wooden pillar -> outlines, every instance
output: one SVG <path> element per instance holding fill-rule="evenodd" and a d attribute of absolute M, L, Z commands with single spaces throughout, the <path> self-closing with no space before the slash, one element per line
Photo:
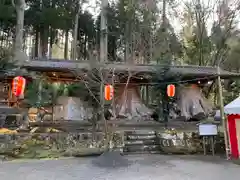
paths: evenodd
<path fill-rule="evenodd" d="M 42 89 L 43 83 L 41 79 L 38 85 L 38 105 L 40 105 L 42 101 Z"/>
<path fill-rule="evenodd" d="M 146 95 L 145 100 L 147 107 L 149 104 L 149 85 L 146 85 L 145 88 L 146 93 L 144 94 Z"/>
<path fill-rule="evenodd" d="M 11 83 L 8 88 L 8 106 L 12 106 L 12 102 L 11 104 L 12 98 L 12 90 Z"/>
<path fill-rule="evenodd" d="M 163 118 L 165 123 L 169 122 L 168 121 L 169 109 L 168 102 L 169 104 L 169 99 L 166 93 L 167 86 L 164 86 L 164 91 L 162 91 L 163 93 L 162 94 L 162 98 L 163 112 Z"/>

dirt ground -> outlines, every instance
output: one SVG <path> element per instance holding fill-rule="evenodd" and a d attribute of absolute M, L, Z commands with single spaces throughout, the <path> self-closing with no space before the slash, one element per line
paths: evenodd
<path fill-rule="evenodd" d="M 130 162 L 127 166 L 115 168 L 100 167 L 92 163 L 99 157 L 93 158 L 75 158 L 56 160 L 29 160 L 9 162 L 0 162 L 0 174 L 1 180 L 55 180 L 126 180 L 124 179 L 133 180 L 206 180 L 224 180 L 229 179 L 234 180 L 238 180 L 240 176 L 240 166 L 218 157 L 202 156 L 186 156 L 154 155 L 133 155 L 129 156 L 123 156 Z"/>

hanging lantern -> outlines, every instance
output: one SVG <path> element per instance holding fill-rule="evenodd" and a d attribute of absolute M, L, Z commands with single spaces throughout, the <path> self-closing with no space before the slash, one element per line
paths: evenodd
<path fill-rule="evenodd" d="M 114 89 L 112 85 L 106 85 L 105 88 L 105 92 L 104 90 L 105 94 L 105 100 L 109 100 L 108 101 L 112 99 L 113 97 Z"/>
<path fill-rule="evenodd" d="M 175 85 L 171 84 L 167 86 L 167 93 L 168 97 L 174 97 L 175 95 Z"/>
<path fill-rule="evenodd" d="M 18 76 L 14 78 L 12 84 L 12 94 L 16 96 L 17 97 L 23 97 L 26 83 L 26 79 L 24 77 Z"/>
<path fill-rule="evenodd" d="M 191 88 L 197 88 L 199 86 L 197 84 L 193 84 L 192 83 Z"/>

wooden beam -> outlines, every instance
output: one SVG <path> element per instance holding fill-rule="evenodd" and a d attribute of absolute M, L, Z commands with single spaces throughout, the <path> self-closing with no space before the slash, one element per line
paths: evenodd
<path fill-rule="evenodd" d="M 102 68 L 107 71 L 111 72 L 114 68 L 116 73 L 122 72 L 123 73 L 129 72 L 129 71 L 137 73 L 146 73 L 151 75 L 163 72 L 168 76 L 177 76 L 181 75 L 186 76 L 217 76 L 217 70 L 215 67 L 191 66 L 177 66 L 155 65 L 132 64 L 120 63 L 102 63 L 98 62 L 94 63 L 94 64 L 88 61 L 80 62 L 75 61 L 57 60 L 31 60 L 33 61 L 26 62 L 23 66 L 27 69 L 35 71 L 55 71 L 68 72 L 72 71 L 74 72 L 83 71 L 87 71 L 93 69 L 98 69 Z M 240 77 L 240 73 L 234 73 L 222 70 L 220 72 L 221 77 L 225 78 L 234 77 Z"/>
<path fill-rule="evenodd" d="M 25 63 L 24 67 L 30 70 L 46 70 L 44 71 L 50 70 L 61 71 L 59 70 L 66 71 L 76 71 L 81 69 L 82 70 L 90 70 L 94 68 L 99 69 L 102 67 L 103 69 L 108 70 L 110 71 L 114 69 L 119 72 L 126 72 L 130 71 L 137 72 L 156 72 L 157 68 L 156 70 L 155 66 L 138 65 L 128 64 L 116 64 L 100 63 L 92 64 L 88 62 L 67 61 L 60 60 L 56 61 L 44 61 L 34 60 L 32 61 L 27 62 L 29 63 Z"/>

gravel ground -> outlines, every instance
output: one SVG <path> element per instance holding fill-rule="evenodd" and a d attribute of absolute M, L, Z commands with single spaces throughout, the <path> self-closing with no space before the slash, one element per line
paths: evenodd
<path fill-rule="evenodd" d="M 190 156 L 176 156 L 154 155 L 135 155 L 133 156 L 123 156 L 130 162 L 128 166 L 116 168 L 112 168 L 100 167 L 94 164 L 95 159 L 91 158 L 85 158 L 53 160 L 38 160 L 7 162 L 0 162 L 0 179 L 3 180 L 126 180 L 124 179 L 131 180 L 225 180 L 229 179 L 234 180 L 239 180 L 240 176 L 240 166 L 216 157 Z"/>

